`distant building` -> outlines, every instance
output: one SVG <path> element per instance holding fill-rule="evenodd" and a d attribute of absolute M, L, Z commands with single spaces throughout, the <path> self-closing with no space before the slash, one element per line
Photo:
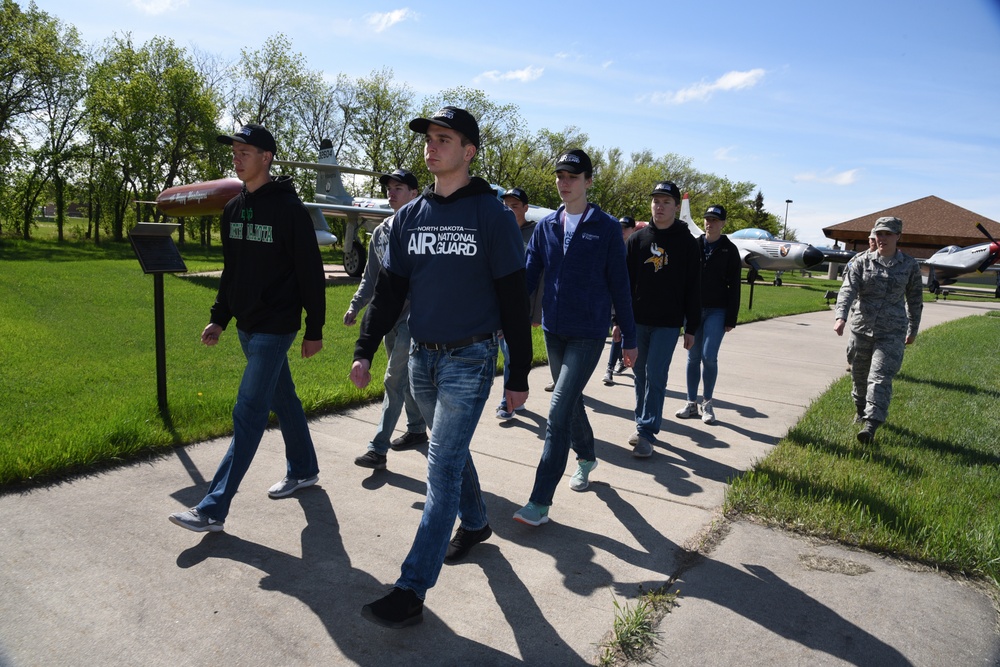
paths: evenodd
<path fill-rule="evenodd" d="M 860 251 L 868 248 L 868 236 L 877 218 L 885 216 L 894 216 L 903 220 L 903 232 L 898 247 L 915 258 L 927 258 L 939 249 L 950 245 L 967 246 L 981 243 L 987 240 L 975 226 L 981 223 L 994 238 L 1000 238 L 1000 223 L 934 196 L 929 196 L 914 201 L 837 224 L 823 229 L 826 237 L 844 242 L 846 249 Z"/>
<path fill-rule="evenodd" d="M 66 217 L 81 218 L 86 217 L 86 208 L 84 205 L 74 202 L 72 202 L 68 204 L 67 203 L 65 213 Z M 56 208 L 55 203 L 46 203 L 43 208 L 43 216 L 49 218 L 55 218 Z"/>

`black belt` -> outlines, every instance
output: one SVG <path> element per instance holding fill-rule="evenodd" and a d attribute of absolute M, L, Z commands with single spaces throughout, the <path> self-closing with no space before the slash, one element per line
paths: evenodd
<path fill-rule="evenodd" d="M 479 334 L 463 339 L 446 343 L 418 342 L 416 344 L 429 350 L 436 351 L 443 351 L 452 350 L 465 347 L 480 342 L 492 339 L 496 336 L 492 333 L 486 334 Z"/>

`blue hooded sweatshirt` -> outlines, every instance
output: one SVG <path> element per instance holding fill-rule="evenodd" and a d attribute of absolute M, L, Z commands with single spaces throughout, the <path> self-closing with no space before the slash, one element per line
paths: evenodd
<path fill-rule="evenodd" d="M 607 338 L 613 304 L 625 349 L 636 348 L 636 333 L 632 310 L 629 279 L 625 258 L 625 249 L 620 222 L 590 203 L 585 218 L 581 220 L 564 254 L 564 206 L 539 221 L 528 245 L 526 260 L 526 280 L 529 293 L 535 289 L 540 280 L 544 280 L 542 315 L 542 330 L 558 335 L 583 338 L 602 339 Z"/>

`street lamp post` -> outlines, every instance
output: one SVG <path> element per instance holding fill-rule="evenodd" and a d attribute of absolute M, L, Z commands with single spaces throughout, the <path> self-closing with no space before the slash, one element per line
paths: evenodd
<path fill-rule="evenodd" d="M 786 199 L 786 213 L 784 221 L 783 239 L 787 239 L 787 223 L 788 211 L 789 205 L 794 202 L 790 199 Z"/>

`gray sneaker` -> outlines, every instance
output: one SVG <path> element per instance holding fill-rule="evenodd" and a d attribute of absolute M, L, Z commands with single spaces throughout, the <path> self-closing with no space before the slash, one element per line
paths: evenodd
<path fill-rule="evenodd" d="M 632 454 L 634 457 L 641 458 L 649 458 L 653 453 L 652 443 L 639 435 L 634 446 Z"/>
<path fill-rule="evenodd" d="M 548 392 L 552 392 L 554 391 L 555 383 L 556 382 L 552 381 L 544 387 L 544 391 Z"/>
<path fill-rule="evenodd" d="M 704 400 L 701 407 L 702 413 L 702 421 L 706 424 L 713 424 L 716 420 L 713 405 L 711 400 Z"/>
<path fill-rule="evenodd" d="M 697 418 L 699 415 L 697 402 L 687 401 L 684 407 L 675 412 L 675 416 L 680 419 Z"/>
<path fill-rule="evenodd" d="M 298 490 L 315 484 L 318 480 L 318 475 L 303 479 L 299 479 L 286 476 L 284 479 L 270 487 L 268 491 L 268 496 L 275 499 L 286 497 Z"/>
<path fill-rule="evenodd" d="M 629 445 L 634 446 L 638 443 L 640 436 L 637 431 L 629 437 L 627 441 Z"/>
<path fill-rule="evenodd" d="M 570 488 L 575 491 L 582 491 L 589 487 L 589 474 L 599 465 L 597 460 L 590 461 L 579 459 L 577 470 L 572 477 L 569 484 Z"/>
<path fill-rule="evenodd" d="M 614 381 L 611 368 L 608 368 L 603 378 L 603 382 L 605 386 L 610 386 L 614 385 Z"/>
<path fill-rule="evenodd" d="M 168 520 L 177 525 L 195 532 L 218 532 L 223 530 L 224 526 L 224 522 L 213 519 L 203 514 L 196 507 L 191 509 L 169 515 Z"/>

